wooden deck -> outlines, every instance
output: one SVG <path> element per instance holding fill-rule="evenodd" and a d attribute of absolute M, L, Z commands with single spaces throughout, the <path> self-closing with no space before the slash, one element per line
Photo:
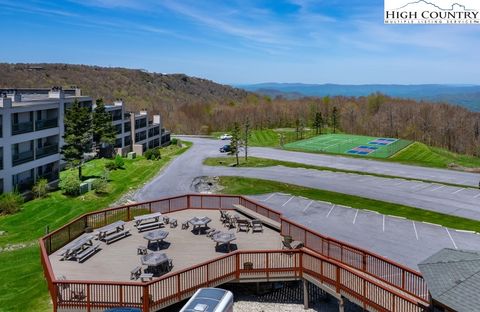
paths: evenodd
<path fill-rule="evenodd" d="M 214 241 L 204 235 L 193 234 L 191 225 L 187 230 L 180 229 L 183 222 L 195 216 L 199 217 L 206 216 L 212 219 L 208 226 L 223 231 L 234 232 L 237 238 L 232 244 L 232 250 L 266 250 L 281 249 L 282 244 L 280 233 L 264 226 L 264 232 L 239 232 L 235 229 L 229 230 L 222 225 L 219 219 L 220 215 L 218 210 L 205 210 L 191 209 L 170 213 L 164 215 L 178 220 L 178 226 L 172 229 L 168 224 L 162 228 L 170 233 L 162 246 L 161 252 L 166 253 L 168 257 L 173 259 L 173 268 L 171 272 L 179 271 L 226 254 L 225 248 L 216 250 Z M 132 235 L 109 245 L 102 242 L 98 252 L 82 263 L 78 263 L 74 260 L 60 261 L 59 250 L 49 256 L 54 274 L 57 278 L 62 275 L 71 280 L 110 281 L 130 281 L 130 271 L 141 264 L 140 257 L 137 253 L 137 247 L 141 245 L 147 246 L 147 242 L 142 236 L 149 231 L 138 233 L 132 222 L 127 222 L 125 227 L 130 229 Z M 157 245 L 153 244 L 150 250 L 155 250 Z"/>

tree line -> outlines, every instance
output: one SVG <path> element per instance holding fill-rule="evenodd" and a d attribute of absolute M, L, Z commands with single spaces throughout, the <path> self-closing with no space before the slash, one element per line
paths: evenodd
<path fill-rule="evenodd" d="M 258 97 L 255 101 L 236 105 L 204 105 L 197 103 L 178 108 L 172 115 L 175 125 L 172 130 L 178 133 L 198 133 L 207 134 L 213 131 L 224 131 L 231 130 L 235 122 L 241 122 L 248 117 L 251 129 L 260 129 L 284 127 L 297 128 L 299 134 L 304 127 L 310 127 L 320 134 L 325 127 L 330 127 L 334 132 L 340 130 L 345 133 L 375 136 L 383 136 L 418 141 L 433 146 L 444 148 L 457 153 L 480 156 L 480 113 L 470 111 L 460 106 L 403 99 L 389 97 L 382 94 L 374 94 L 364 97 L 351 97 L 339 96 L 319 98 L 304 98 L 296 100 L 290 100 L 279 98 L 273 100 L 267 97 Z"/>

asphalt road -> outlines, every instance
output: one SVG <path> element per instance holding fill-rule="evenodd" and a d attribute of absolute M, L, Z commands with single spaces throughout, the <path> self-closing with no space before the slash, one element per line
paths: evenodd
<path fill-rule="evenodd" d="M 273 159 L 284 161 L 299 162 L 299 158 L 304 164 L 340 169 L 401 177 L 432 181 L 477 187 L 479 186 L 480 174 L 450 170 L 414 166 L 368 159 L 361 159 L 350 157 L 334 156 L 330 155 L 295 152 L 269 148 L 254 147 L 250 149 L 253 155 L 257 157 Z"/>
<path fill-rule="evenodd" d="M 197 176 L 237 176 L 252 177 L 277 181 L 354 195 L 417 207 L 424 209 L 480 220 L 480 190 L 468 188 L 452 187 L 439 184 L 405 180 L 383 178 L 372 176 L 295 168 L 276 167 L 262 168 L 209 167 L 202 164 L 203 160 L 208 157 L 216 157 L 221 155 L 217 149 L 226 142 L 217 140 L 197 138 L 187 138 L 195 144 L 189 150 L 179 157 L 158 176 L 149 183 L 135 195 L 135 199 L 139 201 L 192 192 L 191 183 Z M 388 174 L 380 168 L 385 167 L 389 174 L 398 176 L 413 177 L 408 175 L 417 174 L 416 178 L 435 180 L 447 179 L 451 182 L 461 176 L 462 184 L 465 184 L 465 177 L 480 176 L 473 174 L 464 174 L 460 172 L 401 165 L 375 161 L 283 151 L 265 148 L 252 148 L 250 155 L 257 156 L 315 164 L 325 166 L 320 162 L 330 161 L 330 166 L 347 166 L 346 160 L 352 161 L 351 167 L 341 169 L 359 170 L 361 163 L 365 161 L 365 167 L 361 171 L 375 170 L 375 173 Z M 435 178 L 431 175 L 435 171 Z"/>

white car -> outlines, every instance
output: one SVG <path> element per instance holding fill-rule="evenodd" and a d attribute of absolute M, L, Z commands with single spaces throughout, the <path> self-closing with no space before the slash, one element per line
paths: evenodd
<path fill-rule="evenodd" d="M 229 140 L 233 137 L 232 136 L 228 134 L 224 134 L 220 136 L 220 139 L 223 140 Z"/>

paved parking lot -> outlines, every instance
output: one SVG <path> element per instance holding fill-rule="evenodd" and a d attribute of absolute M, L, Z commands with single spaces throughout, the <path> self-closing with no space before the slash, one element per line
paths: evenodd
<path fill-rule="evenodd" d="M 304 198 L 292 196 L 287 194 L 275 193 L 250 197 L 255 200 L 283 213 L 287 217 L 320 233 L 355 245 L 369 250 L 412 268 L 418 270 L 417 264 L 432 254 L 443 248 L 468 249 L 480 249 L 480 234 L 450 229 L 436 225 L 413 221 L 397 217 L 384 215 L 371 211 L 362 210 Z"/>

